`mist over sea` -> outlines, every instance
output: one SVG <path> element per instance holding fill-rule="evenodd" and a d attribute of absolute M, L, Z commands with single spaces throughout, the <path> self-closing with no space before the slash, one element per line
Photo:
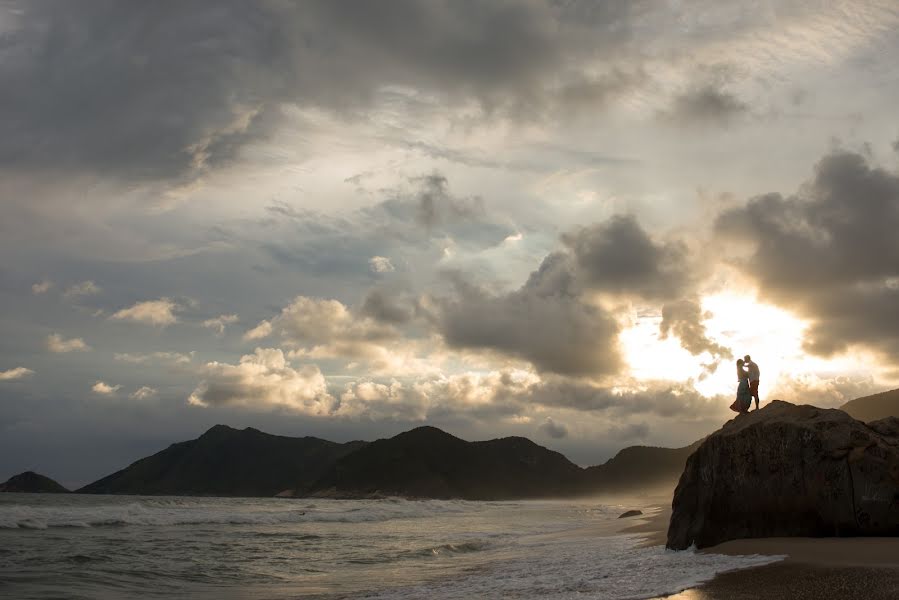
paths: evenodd
<path fill-rule="evenodd" d="M 272 599 L 307 597 L 334 598 L 644 598 L 675 592 L 709 579 L 717 572 L 760 565 L 777 560 L 769 557 L 728 557 L 639 547 L 639 536 L 616 534 L 620 511 L 634 506 L 606 505 L 593 501 L 544 501 L 498 502 L 375 500 L 259 499 L 21 494 L 0 494 L 0 597 L 23 599 L 201 598 Z"/>

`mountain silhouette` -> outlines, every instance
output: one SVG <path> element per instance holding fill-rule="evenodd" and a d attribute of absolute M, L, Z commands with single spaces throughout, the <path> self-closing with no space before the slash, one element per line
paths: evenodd
<path fill-rule="evenodd" d="M 569 495 L 582 491 L 584 482 L 582 469 L 557 452 L 546 449 L 525 438 L 511 437 L 479 442 L 467 442 L 434 427 L 423 426 L 387 439 L 381 439 L 339 459 L 315 486 L 314 494 L 339 496 L 396 495 L 409 497 L 454 498 L 478 500 L 547 497 Z"/>
<path fill-rule="evenodd" d="M 702 439 L 688 446 L 674 449 L 658 447 L 634 446 L 625 448 L 604 464 L 586 468 L 587 488 L 605 493 L 624 493 L 638 490 L 645 491 L 655 488 L 673 489 L 682 473 L 688 457 L 698 448 Z"/>
<path fill-rule="evenodd" d="M 0 485 L 0 492 L 41 493 L 68 493 L 70 491 L 52 479 L 32 471 L 27 471 L 12 477 Z"/>
<path fill-rule="evenodd" d="M 126 468 L 79 489 L 79 493 L 135 494 L 161 495 L 273 496 L 285 490 L 308 487 L 338 458 L 359 448 L 364 442 L 337 443 L 312 437 L 295 438 L 268 434 L 252 428 L 240 430 L 223 425 L 216 425 L 194 440 L 173 444 L 163 451 L 137 461 Z"/>
<path fill-rule="evenodd" d="M 425 498 L 510 499 L 575 496 L 608 492 L 623 493 L 666 485 L 672 488 L 694 446 L 677 449 L 638 447 L 626 448 L 607 463 L 584 469 L 570 462 L 566 457 L 520 436 L 473 442 L 465 441 L 435 427 L 424 426 L 373 442 L 337 443 L 313 437 L 296 438 L 269 434 L 250 428 L 240 430 L 217 424 L 195 440 L 177 443 L 76 491 L 82 493 L 134 494 L 149 495 L 272 496 L 366 497 L 397 496 Z"/>
<path fill-rule="evenodd" d="M 881 393 L 863 397 L 851 400 L 839 408 L 855 419 L 865 422 L 878 420 L 893 416 L 899 417 L 899 388 Z"/>

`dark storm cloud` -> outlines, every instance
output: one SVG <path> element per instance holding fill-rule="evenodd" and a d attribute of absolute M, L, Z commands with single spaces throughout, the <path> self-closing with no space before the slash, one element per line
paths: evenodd
<path fill-rule="evenodd" d="M 605 375 L 617 372 L 621 365 L 617 344 L 618 326 L 613 317 L 600 308 L 571 293 L 564 286 L 565 278 L 546 263 L 558 260 L 558 255 L 550 255 L 538 271 L 534 272 L 524 286 L 512 292 L 496 295 L 456 277 L 455 281 L 456 295 L 440 301 L 439 328 L 447 344 L 452 347 L 489 349 L 528 360 L 539 370 L 571 375 Z"/>
<path fill-rule="evenodd" d="M 661 243 L 654 241 L 633 216 L 615 216 L 607 221 L 577 230 L 562 236 L 562 240 L 572 253 L 584 285 L 601 292 L 640 296 L 649 299 L 663 299 L 676 298 L 691 287 L 693 278 L 686 245 L 678 241 Z"/>
<path fill-rule="evenodd" d="M 708 351 L 714 358 L 729 357 L 730 351 L 709 339 L 703 322 L 707 316 L 703 313 L 695 296 L 695 289 L 701 278 L 702 267 L 690 254 L 687 246 L 681 241 L 655 241 L 632 216 L 616 216 L 604 222 L 563 235 L 562 239 L 572 253 L 578 281 L 586 288 L 609 294 L 636 297 L 645 301 L 663 301 L 663 318 L 660 330 L 663 338 L 670 334 L 677 336 L 686 350 L 695 355 Z"/>
<path fill-rule="evenodd" d="M 762 294 L 769 299 L 798 311 L 814 321 L 805 338 L 807 350 L 827 356 L 857 343 L 892 354 L 899 352 L 899 235 L 899 175 L 872 165 L 860 154 L 840 152 L 825 157 L 817 165 L 814 178 L 793 195 L 787 197 L 773 193 L 750 199 L 745 206 L 727 211 L 718 217 L 716 228 L 725 239 L 745 241 L 753 246 L 752 254 L 740 267 L 758 282 Z"/>
<path fill-rule="evenodd" d="M 601 223 L 579 229 L 561 236 L 566 250 L 549 254 L 521 288 L 510 293 L 495 295 L 456 276 L 456 297 L 442 300 L 438 327 L 449 345 L 459 347 L 486 348 L 527 359 L 540 370 L 571 375 L 605 375 L 616 372 L 620 365 L 617 343 L 619 327 L 612 316 L 590 299 L 594 293 L 663 304 L 662 336 L 673 334 L 680 338 L 683 347 L 694 355 L 709 352 L 714 358 L 730 356 L 730 351 L 707 338 L 703 322 L 706 317 L 694 296 L 701 270 L 682 241 L 658 241 L 652 238 L 632 216 L 615 216 Z"/>
<path fill-rule="evenodd" d="M 24 168 L 82 169 L 116 177 L 177 177 L 205 162 L 219 162 L 231 156 L 243 142 L 264 130 L 274 101 L 285 94 L 288 83 L 275 74 L 286 69 L 283 33 L 270 11 L 260 4 L 128 3 L 93 1 L 80 3 L 32 1 L 15 4 L 22 14 L 13 20 L 21 25 L 4 36 L 0 57 L 0 165 Z"/>
<path fill-rule="evenodd" d="M 281 120 L 280 105 L 287 103 L 338 111 L 347 116 L 368 109 L 385 86 L 401 86 L 434 95 L 441 104 L 474 101 L 487 114 L 537 114 L 548 105 L 566 101 L 558 81 L 575 58 L 611 51 L 627 37 L 634 7 L 616 6 L 601 9 L 547 2 L 419 2 L 403 0 L 386 5 L 347 1 L 245 3 L 230 1 L 215 2 L 127 3 L 99 0 L 78 3 L 36 0 L 6 4 L 3 16 L 9 26 L 0 45 L 0 163 L 7 167 L 83 171 L 124 178 L 175 179 L 231 159 L 248 143 L 268 136 Z M 582 102 L 588 88 L 619 90 L 630 80 L 618 72 L 595 81 L 581 81 L 567 93 Z"/>

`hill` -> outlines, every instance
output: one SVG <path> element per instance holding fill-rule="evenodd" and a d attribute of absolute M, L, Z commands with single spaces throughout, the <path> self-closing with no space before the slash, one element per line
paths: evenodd
<path fill-rule="evenodd" d="M 702 439 L 686 447 L 674 449 L 657 447 L 637 446 L 625 448 L 604 464 L 587 468 L 585 474 L 589 489 L 607 493 L 621 493 L 639 490 L 659 489 L 672 490 L 682 473 L 688 457 L 698 448 Z"/>
<path fill-rule="evenodd" d="M 50 478 L 31 471 L 27 471 L 12 477 L 0 485 L 0 492 L 39 493 L 69 493 L 69 490 Z"/>
<path fill-rule="evenodd" d="M 359 448 L 364 442 L 337 443 L 312 437 L 295 438 L 268 434 L 252 428 L 240 430 L 217 424 L 195 440 L 173 444 L 163 451 L 137 461 L 126 468 L 79 489 L 79 493 L 137 494 L 162 495 L 272 496 L 289 489 L 304 489 L 317 479 L 339 458 Z"/>
<path fill-rule="evenodd" d="M 468 442 L 433 427 L 417 428 L 388 439 L 378 440 L 338 460 L 314 487 L 312 494 L 342 497 L 377 495 L 397 495 L 410 497 L 457 498 L 477 500 L 548 497 L 570 495 L 581 491 L 584 483 L 583 470 L 558 453 L 544 448 L 525 438 L 510 437 L 480 442 Z"/>
<path fill-rule="evenodd" d="M 272 435 L 250 428 L 239 430 L 218 424 L 194 440 L 177 443 L 76 491 L 83 493 L 167 495 L 253 496 L 288 495 L 338 497 L 362 497 L 396 495 L 410 497 L 484 499 L 538 498 L 672 489 L 695 445 L 678 449 L 639 447 L 627 448 L 603 465 L 582 469 L 563 456 L 520 436 L 476 442 L 465 441 L 434 427 L 425 426 L 370 443 L 357 441 L 342 444 L 311 437 L 296 438 Z"/>
<path fill-rule="evenodd" d="M 866 422 L 882 419 L 892 416 L 899 417 L 899 389 L 854 399 L 839 408 L 855 419 Z"/>

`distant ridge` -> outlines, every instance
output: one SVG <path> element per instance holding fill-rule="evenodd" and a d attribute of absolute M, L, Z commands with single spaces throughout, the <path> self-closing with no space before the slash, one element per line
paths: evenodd
<path fill-rule="evenodd" d="M 866 422 L 878 420 L 892 416 L 899 417 L 899 388 L 881 393 L 858 398 L 850 401 L 839 408 L 854 418 Z"/>
<path fill-rule="evenodd" d="M 635 446 L 625 448 L 604 464 L 586 468 L 589 488 L 609 493 L 628 492 L 638 489 L 645 490 L 652 488 L 660 488 L 673 489 L 682 473 L 688 457 L 700 446 L 702 439 L 686 447 L 674 449 L 657 447 Z"/>
<path fill-rule="evenodd" d="M 173 444 L 163 451 L 135 462 L 128 467 L 77 490 L 81 493 L 168 495 L 271 496 L 281 492 L 309 486 L 338 458 L 359 448 L 364 442 L 337 443 L 312 437 L 295 438 L 268 434 L 252 428 L 239 430 L 223 425 L 216 425 L 194 440 Z"/>
<path fill-rule="evenodd" d="M 476 500 L 564 497 L 612 493 L 619 494 L 665 487 L 672 489 L 695 445 L 677 449 L 642 447 L 625 448 L 605 464 L 583 469 L 560 454 L 519 436 L 474 442 L 465 441 L 435 427 L 423 426 L 372 443 L 358 441 L 341 444 L 312 437 L 295 438 L 268 434 L 252 428 L 240 430 L 218 424 L 194 440 L 174 444 L 123 469 L 79 489 L 78 493 L 268 497 L 272 496 L 363 497 L 398 496 L 421 498 L 456 498 Z"/>
<path fill-rule="evenodd" d="M 69 493 L 70 491 L 52 479 L 43 475 L 31 471 L 27 471 L 12 477 L 0 485 L 0 492 L 39 493 Z"/>
<path fill-rule="evenodd" d="M 314 494 L 339 496 L 396 495 L 409 497 L 456 498 L 475 500 L 548 497 L 572 495 L 583 491 L 583 470 L 559 453 L 540 446 L 525 438 L 510 437 L 480 442 L 468 442 L 433 427 L 423 426 L 387 439 L 378 440 L 338 460 L 312 490 Z"/>

